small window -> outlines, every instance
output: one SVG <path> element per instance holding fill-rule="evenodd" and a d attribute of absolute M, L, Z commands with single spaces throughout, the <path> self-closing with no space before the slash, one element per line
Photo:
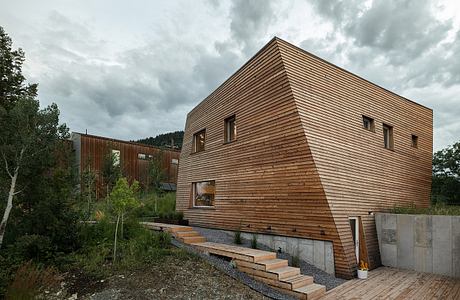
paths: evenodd
<path fill-rule="evenodd" d="M 111 153 L 112 151 L 113 159 L 113 166 L 119 166 L 120 164 L 120 150 L 112 150 Z"/>
<path fill-rule="evenodd" d="M 205 147 L 205 138 L 206 132 L 207 131 L 203 130 L 199 132 L 194 134 L 193 139 L 193 152 L 199 152 L 204 151 Z"/>
<path fill-rule="evenodd" d="M 383 131 L 384 143 L 384 147 L 387 149 L 393 150 L 394 149 L 393 134 L 393 127 L 385 124 L 383 124 Z"/>
<path fill-rule="evenodd" d="M 225 130 L 224 139 L 225 143 L 229 143 L 236 140 L 236 120 L 235 115 L 234 115 L 226 119 L 225 120 Z"/>
<path fill-rule="evenodd" d="M 171 162 L 171 164 L 173 164 L 177 165 L 179 161 L 177 160 L 179 159 L 172 159 Z"/>
<path fill-rule="evenodd" d="M 375 131 L 374 123 L 374 119 L 371 118 L 363 115 L 362 117 L 363 121 L 363 128 L 366 129 L 370 131 Z"/>
<path fill-rule="evenodd" d="M 193 206 L 198 207 L 207 207 L 214 206 L 215 196 L 215 181 L 205 181 L 201 182 L 196 182 L 192 184 L 193 204 Z"/>
<path fill-rule="evenodd" d="M 418 148 L 418 137 L 417 135 L 413 135 L 411 136 L 412 142 L 412 147 L 414 148 Z"/>
<path fill-rule="evenodd" d="M 138 159 L 145 160 L 146 160 L 146 154 L 140 153 L 138 153 Z"/>

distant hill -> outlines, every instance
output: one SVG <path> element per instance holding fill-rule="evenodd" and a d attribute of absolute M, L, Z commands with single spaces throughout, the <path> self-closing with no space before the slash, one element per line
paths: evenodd
<path fill-rule="evenodd" d="M 136 141 L 134 142 L 160 147 L 166 147 L 171 148 L 171 145 L 173 142 L 174 148 L 180 150 L 182 146 L 183 141 L 184 131 L 174 131 L 176 132 L 171 132 L 157 135 L 156 137 L 150 137 L 142 139 Z"/>

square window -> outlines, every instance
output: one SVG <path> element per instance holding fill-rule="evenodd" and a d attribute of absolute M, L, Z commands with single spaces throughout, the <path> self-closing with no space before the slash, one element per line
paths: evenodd
<path fill-rule="evenodd" d="M 371 118 L 363 115 L 362 117 L 363 123 L 363 128 L 368 130 L 371 131 L 375 131 L 374 121 L 375 120 Z"/>
<path fill-rule="evenodd" d="M 119 166 L 120 164 L 120 150 L 113 150 L 111 151 L 113 158 L 113 166 Z"/>
<path fill-rule="evenodd" d="M 138 159 L 142 160 L 146 160 L 146 154 L 142 153 L 138 153 Z"/>
<path fill-rule="evenodd" d="M 235 115 L 234 115 L 226 119 L 225 120 L 225 124 L 224 139 L 225 143 L 228 143 L 236 140 L 236 119 Z"/>
<path fill-rule="evenodd" d="M 199 132 L 195 133 L 193 137 L 193 153 L 198 152 L 204 151 L 205 149 L 205 137 L 206 133 L 205 129 Z"/>
<path fill-rule="evenodd" d="M 383 124 L 383 131 L 384 143 L 384 147 L 387 149 L 393 150 L 394 149 L 393 132 L 393 127 L 385 124 Z"/>
<path fill-rule="evenodd" d="M 413 135 L 413 133 L 411 137 L 412 143 L 412 147 L 414 148 L 418 148 L 418 137 L 417 135 Z"/>
<path fill-rule="evenodd" d="M 203 181 L 201 182 L 196 182 L 192 184 L 193 206 L 196 207 L 209 207 L 214 206 L 215 196 L 215 181 Z"/>

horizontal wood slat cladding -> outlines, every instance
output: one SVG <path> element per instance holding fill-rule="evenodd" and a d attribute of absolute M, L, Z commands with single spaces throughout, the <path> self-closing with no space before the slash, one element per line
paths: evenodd
<path fill-rule="evenodd" d="M 356 269 L 356 261 L 348 216 L 360 216 L 371 268 L 380 264 L 374 221 L 368 212 L 382 210 L 397 204 L 415 203 L 428 206 L 431 177 L 432 115 L 431 111 L 325 62 L 279 39 L 275 38 L 218 88 L 190 112 L 187 117 L 178 176 L 177 207 L 192 224 L 206 227 L 281 235 L 333 241 L 336 275 L 350 279 Z M 215 180 L 215 206 L 211 208 L 194 208 L 192 202 L 192 182 Z M 236 115 L 237 136 L 234 142 L 224 144 L 224 119 Z M 395 151 L 391 151 L 383 148 L 382 122 L 393 126 Z M 192 154 L 192 134 L 206 128 L 205 151 Z M 362 128 L 362 114 L 375 119 L 375 133 Z M 411 133 L 419 136 L 419 149 L 411 148 Z"/>
<path fill-rule="evenodd" d="M 343 245 L 350 265 L 355 263 L 354 249 L 348 217 L 360 216 L 363 224 L 367 250 L 371 269 L 378 266 L 380 262 L 374 219 L 369 213 L 388 209 L 397 205 L 406 206 L 414 204 L 418 206 L 428 206 L 431 184 L 432 130 L 432 110 L 401 97 L 320 59 L 282 40 L 278 40 L 279 47 L 308 142 Z M 393 125 L 394 151 L 383 148 L 383 123 Z M 375 132 L 364 129 L 362 125 L 362 114 L 373 118 L 375 123 Z M 419 136 L 418 148 L 411 147 L 411 134 Z"/>
<path fill-rule="evenodd" d="M 97 198 L 106 197 L 106 189 L 103 183 L 102 177 L 102 173 L 104 157 L 111 149 L 116 150 L 120 150 L 120 162 L 123 175 L 127 177 L 130 181 L 136 180 L 145 185 L 147 183 L 148 161 L 138 159 L 138 153 L 154 155 L 159 152 L 160 148 L 140 144 L 84 134 L 79 134 L 81 146 L 80 159 L 80 169 L 82 172 L 89 163 L 98 175 L 96 184 L 97 188 L 96 193 Z M 165 175 L 164 182 L 173 183 L 177 183 L 178 164 L 171 164 L 172 159 L 179 159 L 180 155 L 179 151 L 164 149 L 163 151 L 163 160 L 162 164 Z"/>

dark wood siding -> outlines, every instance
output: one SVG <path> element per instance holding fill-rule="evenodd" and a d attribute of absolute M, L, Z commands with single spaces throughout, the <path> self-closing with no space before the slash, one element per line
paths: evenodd
<path fill-rule="evenodd" d="M 123 175 L 131 181 L 135 179 L 145 186 L 148 182 L 148 161 L 144 160 L 138 159 L 138 153 L 154 155 L 161 151 L 163 160 L 162 163 L 165 177 L 163 182 L 172 183 L 177 183 L 177 179 L 178 165 L 172 163 L 172 159 L 179 160 L 180 152 L 178 151 L 165 149 L 161 150 L 158 148 L 140 144 L 84 134 L 80 134 L 81 139 L 80 170 L 84 170 L 89 162 L 98 175 L 97 186 L 97 198 L 105 197 L 106 190 L 101 179 L 101 174 L 103 165 L 104 157 L 111 150 L 120 150 L 120 162 Z"/>

